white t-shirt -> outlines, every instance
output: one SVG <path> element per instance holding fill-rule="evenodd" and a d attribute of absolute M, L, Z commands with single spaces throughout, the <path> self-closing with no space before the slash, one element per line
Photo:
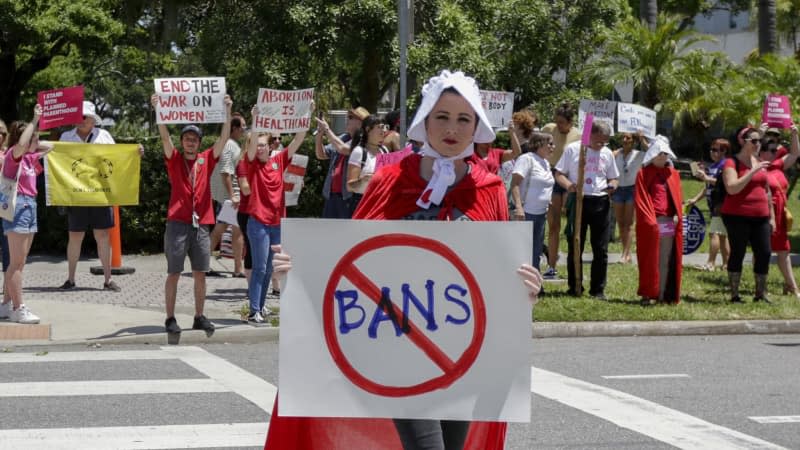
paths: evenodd
<path fill-rule="evenodd" d="M 90 133 L 85 140 L 80 137 L 77 132 L 77 127 L 63 133 L 60 137 L 59 141 L 72 142 L 85 142 L 97 144 L 115 144 L 115 141 L 108 131 L 95 127 Z"/>
<path fill-rule="evenodd" d="M 351 166 L 361 167 L 361 176 L 374 174 L 377 159 L 375 154 L 366 150 L 360 146 L 356 146 L 351 152 L 349 157 L 348 164 Z M 362 182 L 353 187 L 353 192 L 361 194 L 365 192 L 368 183 L 368 179 L 366 182 Z M 367 151 L 367 155 L 362 168 L 363 151 Z"/>
<path fill-rule="evenodd" d="M 615 163 L 613 154 L 608 147 L 604 147 L 598 151 L 588 148 L 586 154 L 586 162 L 584 174 L 584 185 L 583 192 L 585 196 L 603 196 L 607 195 L 608 181 L 619 178 L 619 173 Z M 556 165 L 555 169 L 566 176 L 571 182 L 576 183 L 578 174 L 580 141 L 576 141 L 566 146 L 564 152 Z"/>
<path fill-rule="evenodd" d="M 241 148 L 237 142 L 229 138 L 224 147 L 217 164 L 210 178 L 210 186 L 213 199 L 220 203 L 229 198 L 228 192 L 223 183 L 221 173 L 230 174 L 235 194 L 237 182 L 235 172 L 236 165 L 241 157 Z"/>
<path fill-rule="evenodd" d="M 534 153 L 526 153 L 517 158 L 514 168 L 513 173 L 523 177 L 523 181 L 520 188 L 527 186 L 527 191 L 519 193 L 524 197 L 523 206 L 525 213 L 537 215 L 545 214 L 549 206 L 555 181 L 548 161 Z"/>
<path fill-rule="evenodd" d="M 622 149 L 620 149 L 615 157 L 615 161 L 617 168 L 620 173 L 619 184 L 620 187 L 626 187 L 635 185 L 636 177 L 637 173 L 640 169 L 644 160 L 645 152 L 634 149 L 626 156 L 624 154 Z"/>

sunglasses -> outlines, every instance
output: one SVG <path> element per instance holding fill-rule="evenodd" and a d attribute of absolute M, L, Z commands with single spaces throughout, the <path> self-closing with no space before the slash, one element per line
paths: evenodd
<path fill-rule="evenodd" d="M 744 140 L 745 142 L 749 142 L 755 145 L 760 145 L 761 141 L 761 139 L 759 138 L 745 138 Z"/>
<path fill-rule="evenodd" d="M 719 152 L 722 150 L 718 148 L 711 148 L 710 151 L 713 152 Z"/>

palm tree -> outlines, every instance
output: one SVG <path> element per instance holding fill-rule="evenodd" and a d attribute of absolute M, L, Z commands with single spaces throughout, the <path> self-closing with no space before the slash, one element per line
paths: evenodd
<path fill-rule="evenodd" d="M 650 29 L 655 29 L 657 22 L 658 9 L 657 0 L 640 0 L 639 14 L 640 20 L 646 23 Z"/>
<path fill-rule="evenodd" d="M 777 27 L 776 22 L 777 18 L 776 9 L 776 0 L 758 0 L 758 32 L 759 54 L 764 55 L 776 52 L 778 48 L 777 35 Z"/>
<path fill-rule="evenodd" d="M 707 53 L 702 50 L 691 48 L 702 41 L 713 41 L 713 38 L 690 29 L 681 29 L 681 20 L 677 17 L 659 13 L 655 29 L 651 30 L 648 25 L 635 18 L 629 18 L 616 27 L 605 32 L 603 47 L 598 58 L 588 63 L 583 73 L 605 92 L 610 91 L 612 86 L 631 81 L 640 95 L 639 102 L 649 108 L 654 108 L 665 99 L 682 99 L 691 93 L 698 84 L 702 84 L 706 71 L 699 67 L 700 73 L 684 70 L 695 53 Z"/>

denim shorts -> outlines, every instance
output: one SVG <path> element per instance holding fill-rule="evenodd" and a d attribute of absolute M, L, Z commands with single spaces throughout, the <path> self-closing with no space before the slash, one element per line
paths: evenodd
<path fill-rule="evenodd" d="M 623 187 L 618 187 L 615 191 L 612 196 L 612 201 L 615 203 L 632 203 L 634 198 L 634 186 L 625 186 Z"/>
<path fill-rule="evenodd" d="M 13 222 L 3 219 L 3 226 L 4 234 L 11 232 L 26 234 L 36 233 L 38 231 L 37 216 L 37 208 L 36 197 L 18 194 L 16 207 Z"/>

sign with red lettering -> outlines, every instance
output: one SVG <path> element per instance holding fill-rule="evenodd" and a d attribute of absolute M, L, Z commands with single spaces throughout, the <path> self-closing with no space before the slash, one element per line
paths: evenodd
<path fill-rule="evenodd" d="M 763 107 L 762 119 L 762 123 L 767 123 L 769 127 L 785 129 L 791 128 L 793 121 L 791 115 L 791 108 L 789 98 L 786 96 L 775 94 L 768 94 Z"/>
<path fill-rule="evenodd" d="M 283 219 L 282 226 L 283 248 L 293 256 L 293 267 L 284 286 L 281 313 L 280 413 L 285 416 L 390 417 L 477 420 L 530 421 L 530 365 L 527 354 L 531 330 L 530 306 L 524 286 L 514 271 L 531 258 L 532 236 L 529 223 L 434 222 L 428 221 L 355 221 Z M 470 244 L 491 238 L 492 247 Z"/>
<path fill-rule="evenodd" d="M 61 126 L 76 124 L 82 121 L 83 117 L 83 110 L 84 90 L 83 86 L 70 87 L 38 92 L 37 96 L 38 102 L 42 107 L 42 114 L 39 121 L 39 129 L 44 130 Z"/>
<path fill-rule="evenodd" d="M 259 88 L 257 106 L 260 112 L 254 120 L 253 130 L 259 132 L 268 132 L 273 134 L 292 133 L 308 130 L 311 122 L 311 105 L 313 101 L 314 93 L 314 88 L 291 91 Z"/>
<path fill-rule="evenodd" d="M 226 111 L 224 103 L 226 92 L 225 78 L 219 77 L 199 77 L 197 78 L 163 78 L 154 80 L 155 92 L 158 96 L 158 102 L 156 108 L 156 123 L 161 124 L 218 123 L 224 123 L 226 119 Z"/>
<path fill-rule="evenodd" d="M 513 114 L 514 94 L 513 92 L 494 91 L 480 90 L 482 105 L 489 121 L 492 127 L 497 128 L 507 128 Z"/>
<path fill-rule="evenodd" d="M 295 153 L 284 173 L 285 206 L 296 206 L 299 202 L 299 197 L 301 193 L 308 163 L 308 156 Z"/>

